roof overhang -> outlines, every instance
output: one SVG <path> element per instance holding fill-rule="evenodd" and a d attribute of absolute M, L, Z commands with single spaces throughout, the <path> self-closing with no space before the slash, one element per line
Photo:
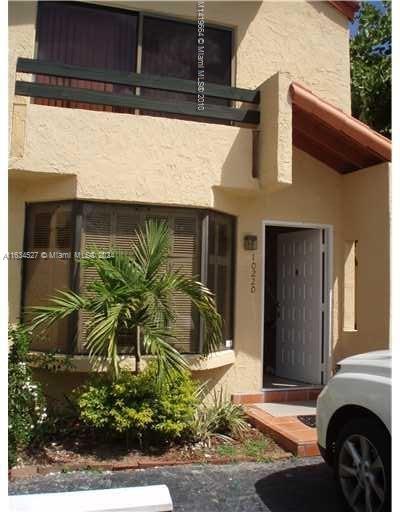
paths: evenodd
<path fill-rule="evenodd" d="M 360 2 L 356 1 L 330 1 L 329 3 L 344 15 L 351 21 L 354 19 L 355 15 L 358 10 L 360 6 Z"/>
<path fill-rule="evenodd" d="M 391 161 L 391 141 L 370 128 L 365 124 L 318 97 L 302 85 L 293 81 L 290 86 L 293 116 L 292 124 L 293 128 L 292 135 L 293 145 L 341 173 L 348 173 L 380 163 Z"/>

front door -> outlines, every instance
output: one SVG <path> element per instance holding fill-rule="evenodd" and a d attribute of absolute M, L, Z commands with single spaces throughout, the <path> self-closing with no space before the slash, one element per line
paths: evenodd
<path fill-rule="evenodd" d="M 322 319 L 322 229 L 302 229 L 291 232 L 279 234 L 277 238 L 277 289 L 278 313 L 276 328 L 276 375 L 282 377 L 308 383 L 321 384 Z"/>

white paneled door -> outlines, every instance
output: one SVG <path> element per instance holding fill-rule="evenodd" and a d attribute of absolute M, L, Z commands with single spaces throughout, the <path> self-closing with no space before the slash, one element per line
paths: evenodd
<path fill-rule="evenodd" d="M 321 384 L 321 356 L 323 343 L 322 322 L 322 302 L 323 298 L 322 269 L 322 230 L 316 229 L 304 229 L 278 235 L 277 250 L 277 298 L 279 305 L 279 310 L 276 327 L 276 375 L 278 376 L 313 384 Z"/>

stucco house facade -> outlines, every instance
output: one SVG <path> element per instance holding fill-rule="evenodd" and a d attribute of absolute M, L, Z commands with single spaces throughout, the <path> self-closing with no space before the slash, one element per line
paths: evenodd
<path fill-rule="evenodd" d="M 178 297 L 177 347 L 186 354 L 195 376 L 231 393 L 255 393 L 279 379 L 310 385 L 324 385 L 338 360 L 348 355 L 390 346 L 389 262 L 390 246 L 390 141 L 351 117 L 348 21 L 357 10 L 357 2 L 206 2 L 201 13 L 197 2 L 24 2 L 9 3 L 9 32 L 9 252 L 17 254 L 24 251 L 39 256 L 9 259 L 9 321 L 19 320 L 25 306 L 41 304 L 57 289 L 69 286 L 81 292 L 94 277 L 64 254 L 82 253 L 94 244 L 104 249 L 128 247 L 137 226 L 154 217 L 167 220 L 174 240 L 169 264 L 199 278 L 213 290 L 223 321 L 224 345 L 206 359 L 199 357 L 202 340 L 201 326 L 188 303 Z M 56 326 L 45 340 L 35 340 L 34 350 L 70 354 L 73 368 L 58 375 L 44 375 L 52 390 L 70 387 L 85 378 L 90 370 L 85 343 L 85 318 L 80 316 Z M 205 110 L 199 109 L 198 82 L 201 58 L 205 63 Z M 199 43 L 198 20 L 204 14 L 206 26 L 203 43 Z M 54 257 L 40 258 L 41 253 L 54 253 Z"/>

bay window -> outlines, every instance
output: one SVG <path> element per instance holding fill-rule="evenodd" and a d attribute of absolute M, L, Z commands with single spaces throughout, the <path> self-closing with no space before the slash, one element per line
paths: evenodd
<path fill-rule="evenodd" d="M 28 205 L 26 217 L 26 251 L 38 252 L 38 258 L 24 260 L 23 306 L 29 306 L 46 304 L 47 300 L 59 290 L 71 288 L 80 293 L 87 293 L 87 285 L 97 277 L 94 269 L 81 267 L 74 258 L 74 252 L 86 253 L 95 247 L 101 250 L 117 249 L 129 252 L 137 231 L 148 219 L 158 219 L 167 223 L 171 234 L 171 246 L 167 264 L 170 269 L 179 270 L 186 275 L 204 281 L 214 294 L 217 307 L 223 319 L 223 348 L 231 346 L 233 335 L 232 315 L 233 311 L 234 217 L 207 210 L 157 206 L 92 203 L 77 201 L 67 201 L 57 203 L 39 203 Z M 77 317 L 61 321 L 50 330 L 47 337 L 35 339 L 33 348 L 37 350 L 53 349 L 62 352 L 87 353 L 85 342 L 87 323 L 89 319 L 86 313 L 79 313 Z M 189 299 L 177 293 L 173 298 L 176 321 L 171 327 L 176 340 L 174 344 L 181 353 L 199 353 L 201 345 L 201 322 Z M 119 342 L 121 352 L 130 352 L 133 346 L 130 333 L 121 332 Z M 42 258 L 42 253 L 53 255 Z"/>

